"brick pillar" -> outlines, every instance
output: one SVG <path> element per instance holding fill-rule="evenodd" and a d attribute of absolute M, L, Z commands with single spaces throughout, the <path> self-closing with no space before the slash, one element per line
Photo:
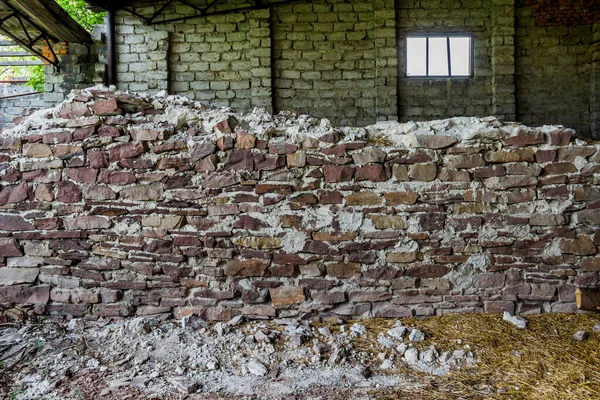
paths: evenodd
<path fill-rule="evenodd" d="M 516 120 L 515 85 L 515 48 L 514 44 L 515 32 L 515 0 L 493 0 L 492 13 L 492 113 L 503 120 L 512 121 Z"/>
<path fill-rule="evenodd" d="M 270 9 L 263 9 L 249 12 L 248 15 L 250 26 L 249 37 L 251 48 L 250 52 L 251 74 L 251 106 L 262 108 L 269 112 L 273 112 L 272 86 L 271 49 Z"/>
<path fill-rule="evenodd" d="M 63 101 L 71 90 L 84 88 L 93 85 L 94 75 L 94 54 L 90 53 L 90 46 L 80 44 L 63 42 L 55 45 L 55 53 L 57 54 L 60 66 L 60 70 L 52 65 L 46 65 L 44 68 L 45 77 L 44 100 L 47 106 L 52 106 L 59 102 Z"/>

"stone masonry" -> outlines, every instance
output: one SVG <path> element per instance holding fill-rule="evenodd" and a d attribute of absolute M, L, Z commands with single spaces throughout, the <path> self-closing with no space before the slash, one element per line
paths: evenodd
<path fill-rule="evenodd" d="M 556 126 L 537 128 L 499 122 L 498 118 L 460 118 L 420 123 L 383 122 L 364 128 L 334 128 L 325 119 L 259 112 L 244 114 L 204 106 L 179 97 L 143 97 L 98 87 L 74 93 L 56 109 L 38 112 L 0 138 L 0 306 L 31 305 L 34 313 L 64 316 L 120 316 L 166 314 L 180 317 L 194 313 L 211 320 L 225 320 L 241 313 L 252 318 L 288 317 L 310 312 L 355 316 L 395 317 L 463 312 L 576 312 L 573 293 L 578 286 L 597 287 L 600 268 L 598 224 L 600 147 L 573 138 L 574 131 Z"/>

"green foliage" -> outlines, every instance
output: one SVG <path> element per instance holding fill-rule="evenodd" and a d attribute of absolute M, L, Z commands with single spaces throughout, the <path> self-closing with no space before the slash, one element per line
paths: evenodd
<path fill-rule="evenodd" d="M 95 13 L 88 10 L 86 2 L 83 0 L 56 0 L 57 3 L 77 22 L 85 29 L 90 33 L 96 24 L 102 24 L 104 19 L 105 13 Z M 30 69 L 30 73 L 24 76 L 29 76 L 29 81 L 25 84 L 37 91 L 44 91 L 44 66 L 36 66 Z"/>
<path fill-rule="evenodd" d="M 44 66 L 35 66 L 31 68 L 28 82 L 24 85 L 31 87 L 34 91 L 44 91 L 44 82 L 45 84 L 44 75 Z"/>
<path fill-rule="evenodd" d="M 12 400 L 16 399 L 18 396 L 24 393 L 24 390 L 20 388 L 18 388 L 9 394 L 9 399 Z"/>
<path fill-rule="evenodd" d="M 90 32 L 92 31 L 94 25 L 102 24 L 104 19 L 105 13 L 95 13 L 87 10 L 87 3 L 83 0 L 56 0 L 57 3 L 76 21 L 85 29 Z"/>

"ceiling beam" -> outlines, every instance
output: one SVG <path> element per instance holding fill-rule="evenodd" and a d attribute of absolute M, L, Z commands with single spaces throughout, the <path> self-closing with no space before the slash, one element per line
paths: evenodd
<path fill-rule="evenodd" d="M 82 27 L 65 11 L 53 0 L 10 0 L 11 5 L 36 22 L 39 27 L 51 37 L 63 41 L 77 43 L 92 43 L 91 35 Z"/>

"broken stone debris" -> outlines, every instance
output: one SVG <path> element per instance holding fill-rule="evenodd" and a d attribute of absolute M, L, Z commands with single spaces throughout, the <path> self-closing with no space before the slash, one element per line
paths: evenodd
<path fill-rule="evenodd" d="M 572 337 L 573 337 L 573 340 L 581 342 L 586 340 L 589 338 L 589 334 L 587 331 L 583 330 L 579 330 L 574 333 Z"/>
<path fill-rule="evenodd" d="M 516 315 L 512 315 L 508 312 L 504 312 L 503 315 L 503 320 L 508 322 L 514 325 L 518 328 L 523 329 L 527 328 L 528 321 L 524 318 L 520 316 Z"/>
<path fill-rule="evenodd" d="M 121 388 L 136 388 L 148 397 L 176 391 L 183 394 L 218 392 L 239 395 L 239 388 L 248 384 L 248 377 L 256 378 L 247 390 L 264 390 L 274 373 L 290 385 L 284 393 L 301 391 L 313 385 L 348 385 L 369 378 L 373 385 L 398 383 L 393 376 L 380 374 L 396 370 L 402 364 L 426 373 L 445 375 L 453 369 L 466 367 L 477 362 L 469 350 L 440 353 L 434 346 L 419 350 L 412 343 L 387 332 L 396 332 L 400 324 L 385 331 L 383 336 L 394 344 L 391 348 L 369 339 L 370 353 L 378 355 L 375 359 L 362 350 L 370 331 L 363 325 L 361 330 L 361 351 L 354 347 L 354 341 L 359 339 L 354 330 L 340 331 L 341 323 L 319 323 L 319 330 L 312 322 L 291 319 L 243 324 L 236 320 L 221 324 L 222 334 L 215 328 L 216 324 L 201 323 L 181 325 L 175 322 L 146 317 L 122 321 L 95 321 L 73 320 L 63 332 L 57 324 L 38 327 L 26 326 L 19 330 L 14 328 L 4 329 L 0 335 L 0 350 L 23 344 L 34 346 L 42 333 L 46 339 L 46 350 L 32 360 L 33 371 L 45 369 L 50 372 L 42 377 L 36 376 L 46 389 L 40 394 L 40 386 L 23 385 L 23 391 L 33 398 L 41 395 L 46 399 L 62 398 L 60 394 L 52 391 L 58 381 L 93 372 L 101 374 L 109 385 L 101 390 L 106 394 Z M 72 354 L 65 350 L 60 350 L 59 343 L 75 349 L 86 342 L 86 352 Z M 34 376 L 25 368 L 21 381 L 25 382 Z M 300 345 L 293 339 L 300 334 L 307 339 Z M 263 333 L 261 340 L 255 339 L 258 333 Z M 310 372 L 312 378 L 308 378 L 302 371 Z M 405 328 L 414 332 L 416 328 Z"/>

